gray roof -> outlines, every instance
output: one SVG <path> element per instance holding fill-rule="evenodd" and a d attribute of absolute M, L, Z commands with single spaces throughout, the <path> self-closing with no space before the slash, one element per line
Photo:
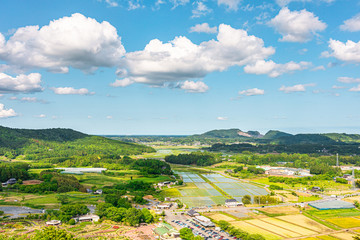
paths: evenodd
<path fill-rule="evenodd" d="M 227 199 L 226 198 L 225 203 L 238 202 L 236 199 Z"/>

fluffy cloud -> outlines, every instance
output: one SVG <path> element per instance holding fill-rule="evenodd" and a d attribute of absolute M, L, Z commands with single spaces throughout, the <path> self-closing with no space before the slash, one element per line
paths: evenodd
<path fill-rule="evenodd" d="M 192 81 L 186 81 L 182 83 L 181 83 L 179 87 L 179 88 L 184 90 L 188 92 L 197 93 L 202 93 L 208 91 L 209 87 L 204 83 L 200 81 L 196 82 Z"/>
<path fill-rule="evenodd" d="M 134 83 L 134 81 L 129 78 L 125 78 L 120 80 L 117 79 L 115 82 L 110 84 L 110 86 L 117 87 L 125 87 L 130 85 Z"/>
<path fill-rule="evenodd" d="M 1 104 L 0 102 L 0 118 L 7 118 L 17 116 L 17 113 L 12 109 L 5 109 L 5 108 L 4 104 Z"/>
<path fill-rule="evenodd" d="M 276 0 L 276 3 L 281 6 L 285 6 L 292 2 L 317 2 L 315 1 L 320 2 L 330 3 L 336 1 L 334 0 Z"/>
<path fill-rule="evenodd" d="M 300 92 L 304 92 L 306 91 L 306 87 L 316 86 L 314 85 L 316 84 L 297 84 L 299 85 L 289 86 L 282 86 L 279 90 L 284 92 L 287 93 Z"/>
<path fill-rule="evenodd" d="M 342 42 L 337 40 L 330 39 L 329 42 L 329 47 L 331 50 L 331 52 L 323 52 L 322 55 L 324 57 L 334 57 L 341 61 L 353 63 L 360 63 L 360 41 L 356 43 L 350 40 L 349 40 L 345 43 Z"/>
<path fill-rule="evenodd" d="M 360 78 L 343 77 L 342 77 L 338 77 L 337 80 L 338 81 L 344 83 L 360 83 Z"/>
<path fill-rule="evenodd" d="M 162 86 L 167 82 L 177 82 L 192 79 L 204 78 L 207 74 L 216 71 L 223 71 L 232 66 L 242 66 L 255 63 L 257 61 L 265 59 L 276 52 L 273 47 L 264 47 L 264 43 L 262 39 L 247 34 L 246 30 L 235 29 L 228 25 L 220 24 L 217 39 L 200 43 L 198 46 L 185 37 L 177 37 L 168 43 L 164 43 L 157 39 L 152 40 L 146 45 L 145 50 L 127 53 L 125 58 L 122 64 L 123 68 L 118 70 L 118 75 L 124 79 L 128 78 L 127 83 L 134 82 Z M 119 81 L 113 83 L 113 85 L 120 84 Z"/>
<path fill-rule="evenodd" d="M 273 27 L 283 36 L 279 41 L 292 42 L 306 42 L 311 40 L 312 36 L 317 34 L 318 31 L 322 31 L 328 26 L 317 18 L 313 13 L 309 12 L 304 9 L 300 11 L 295 11 L 291 12 L 288 8 L 284 7 L 286 8 L 282 8 L 277 16 L 271 20 L 270 20 L 268 24 Z"/>
<path fill-rule="evenodd" d="M 359 85 L 350 89 L 349 90 L 349 91 L 356 92 L 360 92 L 360 83 Z"/>
<path fill-rule="evenodd" d="M 99 23 L 94 19 L 86 17 L 79 13 L 75 13 L 69 17 L 65 17 L 52 21 L 47 25 L 40 28 L 39 26 L 30 26 L 19 28 L 6 42 L 3 35 L 0 34 L 0 58 L 10 64 L 24 69 L 33 68 L 43 68 L 53 72 L 65 73 L 69 71 L 69 66 L 87 72 L 95 71 L 99 67 L 111 67 L 117 65 L 124 54 L 125 50 L 117 33 L 116 28 L 106 21 Z"/>
<path fill-rule="evenodd" d="M 322 65 L 315 67 L 310 70 L 313 71 L 317 71 L 324 70 L 322 71 L 326 70 L 324 66 Z"/>
<path fill-rule="evenodd" d="M 31 73 L 27 75 L 23 74 L 21 74 L 15 77 L 12 77 L 4 73 L 0 73 L 0 93 L 26 93 L 39 92 L 43 90 L 40 84 L 41 82 L 41 74 L 37 73 Z"/>
<path fill-rule="evenodd" d="M 193 4 L 197 6 L 192 10 L 192 18 L 198 18 L 202 16 L 206 16 L 208 14 L 212 12 L 212 10 L 207 7 L 203 2 L 199 1 L 198 1 Z"/>
<path fill-rule="evenodd" d="M 257 74 L 258 75 L 262 74 L 266 74 L 270 76 L 271 77 L 277 77 L 285 73 L 292 72 L 298 70 L 302 70 L 307 68 L 312 64 L 308 62 L 303 62 L 297 63 L 293 62 L 289 62 L 285 64 L 278 64 L 272 61 L 270 61 L 260 60 L 255 63 L 251 65 L 248 65 L 244 67 L 244 71 L 247 73 Z"/>
<path fill-rule="evenodd" d="M 225 121 L 228 120 L 228 117 L 217 117 L 217 120 Z"/>
<path fill-rule="evenodd" d="M 248 96 L 263 95 L 264 95 L 265 91 L 261 89 L 255 88 L 251 89 L 245 90 L 242 91 L 239 91 L 239 95 Z"/>
<path fill-rule="evenodd" d="M 46 115 L 45 114 L 41 114 L 34 117 L 41 118 L 46 118 Z"/>
<path fill-rule="evenodd" d="M 89 90 L 85 88 L 77 89 L 75 89 L 71 87 L 59 87 L 57 88 L 50 88 L 55 94 L 64 95 L 91 95 L 96 94 L 93 92 L 89 92 Z"/>
<path fill-rule="evenodd" d="M 219 0 L 217 1 L 219 6 L 222 5 L 224 5 L 228 8 L 226 9 L 237 11 L 240 3 L 242 1 L 240 0 Z"/>
<path fill-rule="evenodd" d="M 174 9 L 179 6 L 183 6 L 187 4 L 187 2 L 188 4 L 190 0 L 171 0 L 169 1 L 173 4 L 173 8 L 171 9 Z"/>
<path fill-rule="evenodd" d="M 357 14 L 357 15 L 348 20 L 344 21 L 344 24 L 340 26 L 340 29 L 344 31 L 348 31 L 353 32 L 360 31 L 360 14 Z"/>
<path fill-rule="evenodd" d="M 190 32 L 205 33 L 217 33 L 217 28 L 216 26 L 212 27 L 210 27 L 208 23 L 204 23 L 200 24 L 197 24 L 194 26 L 190 28 Z"/>

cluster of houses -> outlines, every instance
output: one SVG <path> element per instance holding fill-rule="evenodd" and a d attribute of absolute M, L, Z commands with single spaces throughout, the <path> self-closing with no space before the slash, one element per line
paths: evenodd
<path fill-rule="evenodd" d="M 101 219 L 100 218 L 98 215 L 92 214 L 88 214 L 84 215 L 72 218 L 73 219 L 74 219 L 76 223 L 78 222 L 82 223 L 83 222 L 97 222 Z M 46 225 L 51 226 L 57 226 L 61 225 L 62 222 L 59 220 L 51 220 L 46 222 Z"/>
<path fill-rule="evenodd" d="M 265 170 L 265 174 L 272 176 L 288 176 L 305 177 L 312 176 L 312 174 L 310 174 L 310 170 L 308 169 L 296 168 L 280 167 L 262 166 L 258 166 L 258 168 L 261 168 Z"/>

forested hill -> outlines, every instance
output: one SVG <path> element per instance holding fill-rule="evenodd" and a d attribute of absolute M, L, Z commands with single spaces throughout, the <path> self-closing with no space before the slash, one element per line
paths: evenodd
<path fill-rule="evenodd" d="M 155 152 L 153 148 L 142 145 L 124 142 L 110 139 L 98 136 L 93 136 L 69 129 L 59 129 L 61 128 L 51 129 L 32 130 L 26 129 L 15 129 L 4 127 L 0 127 L 0 155 L 4 155 L 10 159 L 19 155 L 25 155 L 27 159 L 38 159 L 59 157 L 90 156 L 98 155 L 103 156 L 127 155 L 140 154 L 144 152 Z"/>
<path fill-rule="evenodd" d="M 255 142 L 259 143 L 280 144 L 290 145 L 295 144 L 329 144 L 356 143 L 360 143 L 360 134 L 333 133 L 309 134 L 298 134 L 294 135 L 287 133 L 275 130 L 270 130 L 264 136 L 257 131 L 251 131 L 245 132 L 238 129 L 222 129 L 220 130 L 214 130 L 206 132 L 202 134 L 194 135 L 190 136 L 190 138 L 197 139 L 231 139 L 244 142 Z"/>

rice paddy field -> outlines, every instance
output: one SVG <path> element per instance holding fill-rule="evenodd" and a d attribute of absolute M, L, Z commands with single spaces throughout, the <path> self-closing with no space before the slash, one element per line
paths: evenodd
<path fill-rule="evenodd" d="M 234 179 L 228 178 L 219 174 L 202 174 L 201 177 L 198 173 L 180 171 L 175 173 L 180 174 L 186 186 L 178 189 L 181 195 L 180 200 L 190 207 L 196 207 L 216 205 L 220 204 L 224 204 L 226 197 L 220 192 L 202 178 L 203 177 L 230 196 L 240 201 L 244 195 L 256 196 L 257 195 L 267 195 L 268 193 L 265 189 L 251 184 L 238 181 Z"/>
<path fill-rule="evenodd" d="M 271 240 L 291 238 L 302 238 L 307 236 L 311 237 L 322 234 L 330 235 L 333 230 L 305 216 L 300 214 L 294 215 L 289 215 L 277 217 L 266 217 L 241 221 L 231 221 L 230 224 L 243 230 L 252 233 L 258 233 L 262 235 L 267 239 Z M 324 240 L 332 240 L 332 237 L 326 236 Z"/>

